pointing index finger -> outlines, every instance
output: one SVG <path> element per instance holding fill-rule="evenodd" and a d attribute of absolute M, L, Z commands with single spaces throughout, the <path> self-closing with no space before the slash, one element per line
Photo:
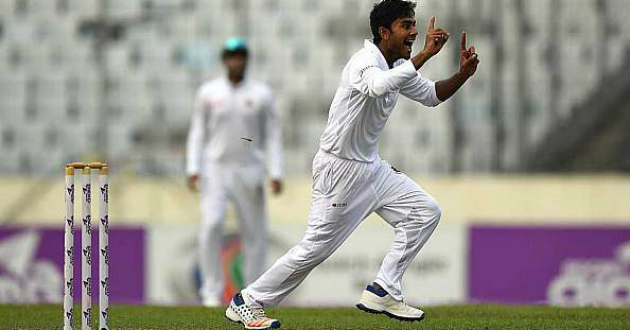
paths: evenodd
<path fill-rule="evenodd" d="M 461 42 L 461 51 L 466 51 L 466 32 L 464 31 L 462 31 Z"/>
<path fill-rule="evenodd" d="M 436 17 L 434 16 L 432 16 L 430 20 L 429 28 L 429 32 L 433 31 L 435 29 L 435 25 Z"/>

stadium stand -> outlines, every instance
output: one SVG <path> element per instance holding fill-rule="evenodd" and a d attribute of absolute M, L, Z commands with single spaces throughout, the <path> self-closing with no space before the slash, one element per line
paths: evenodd
<path fill-rule="evenodd" d="M 327 110 L 343 65 L 370 35 L 367 19 L 371 1 L 275 0 L 238 1 L 228 0 L 52 0 L 46 1 L 0 0 L 0 171 L 5 174 L 56 173 L 64 162 L 89 157 L 106 158 L 113 164 L 129 166 L 145 174 L 183 174 L 185 139 L 194 94 L 201 82 L 222 73 L 219 52 L 220 42 L 230 35 L 244 35 L 252 45 L 251 75 L 273 85 L 283 117 L 288 173 L 300 175 L 310 172 L 310 162 L 327 117 Z M 567 118 L 579 117 L 595 99 L 603 79 L 629 65 L 624 55 L 630 44 L 630 3 L 626 0 L 470 0 L 426 0 L 418 3 L 417 14 L 421 34 L 430 16 L 437 15 L 438 23 L 453 34 L 445 53 L 431 61 L 421 72 L 432 79 L 443 78 L 456 70 L 459 32 L 465 28 L 482 57 L 480 72 L 458 97 L 434 109 L 426 109 L 402 100 L 388 125 L 382 144 L 382 156 L 408 173 L 427 174 L 545 169 L 527 165 L 533 150 L 549 142 L 550 134 Z M 51 155 L 45 168 L 35 168 L 44 154 Z"/>

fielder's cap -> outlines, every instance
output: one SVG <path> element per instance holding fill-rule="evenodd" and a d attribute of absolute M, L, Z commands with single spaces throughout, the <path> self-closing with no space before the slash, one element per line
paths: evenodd
<path fill-rule="evenodd" d="M 243 38 L 239 37 L 231 37 L 226 40 L 224 44 L 224 48 L 223 48 L 225 52 L 247 52 L 247 44 L 245 40 Z"/>

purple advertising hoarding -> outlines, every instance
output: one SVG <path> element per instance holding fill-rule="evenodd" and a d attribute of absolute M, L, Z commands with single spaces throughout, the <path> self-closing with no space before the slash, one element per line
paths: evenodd
<path fill-rule="evenodd" d="M 32 227 L 0 227 L 0 303 L 62 303 L 63 295 L 64 231 L 60 228 Z M 140 228 L 109 228 L 109 277 L 110 303 L 143 303 L 145 299 L 145 230 Z M 74 270 L 74 295 L 76 302 L 81 300 L 81 253 L 75 253 Z M 98 258 L 92 261 L 92 288 L 98 288 Z M 75 246 L 81 247 L 81 230 L 74 230 Z M 98 234 L 95 230 L 92 235 L 92 249 L 98 249 Z M 99 290 L 93 290 L 93 301 L 98 301 Z M 92 255 L 99 256 L 98 252 Z"/>
<path fill-rule="evenodd" d="M 482 302 L 527 303 L 545 303 L 568 306 L 630 306 L 630 227 L 577 227 L 489 226 L 474 225 L 470 232 L 469 279 L 469 297 L 471 301 Z"/>

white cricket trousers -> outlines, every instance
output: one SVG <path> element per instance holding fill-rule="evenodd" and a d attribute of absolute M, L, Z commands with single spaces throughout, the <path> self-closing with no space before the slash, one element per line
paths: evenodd
<path fill-rule="evenodd" d="M 314 268 L 330 256 L 368 215 L 375 212 L 394 228 L 395 239 L 384 259 L 375 280 L 380 285 L 395 299 L 404 300 L 401 282 L 406 269 L 434 231 L 440 219 L 441 211 L 436 201 L 419 186 L 404 174 L 394 169 L 386 162 L 379 159 L 371 163 L 342 159 L 320 150 L 316 155 L 313 162 L 313 183 L 310 215 L 305 235 L 301 241 L 273 264 L 263 275 L 241 292 L 249 305 L 267 306 L 277 304 L 297 287 Z"/>
<path fill-rule="evenodd" d="M 260 166 L 238 166 L 222 164 L 208 164 L 204 169 L 201 178 L 201 201 L 202 221 L 199 236 L 199 253 L 202 276 L 202 285 L 199 291 L 202 299 L 211 301 L 220 300 L 222 296 L 224 287 L 224 281 L 220 255 L 222 244 L 222 230 L 228 201 L 233 202 L 238 213 L 239 229 L 244 260 L 244 276 L 247 285 L 261 275 L 265 269 L 267 252 L 267 220 L 264 189 L 265 178 L 264 169 Z"/>

